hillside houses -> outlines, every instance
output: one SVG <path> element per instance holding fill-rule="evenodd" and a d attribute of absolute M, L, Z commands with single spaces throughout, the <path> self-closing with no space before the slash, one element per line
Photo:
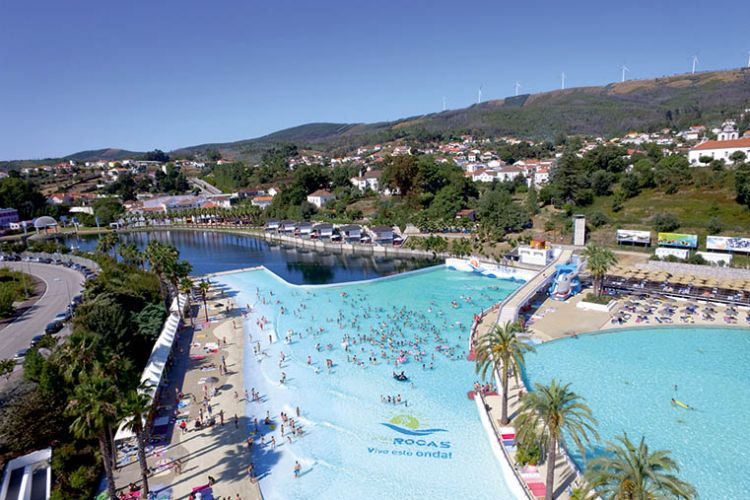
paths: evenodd
<path fill-rule="evenodd" d="M 691 165 L 695 166 L 699 166 L 714 160 L 720 160 L 726 163 L 731 163 L 733 154 L 740 151 L 750 158 L 750 137 L 746 132 L 741 138 L 735 122 L 730 120 L 725 122 L 717 134 L 717 140 L 707 140 L 691 148 L 688 153 L 688 159 Z"/>

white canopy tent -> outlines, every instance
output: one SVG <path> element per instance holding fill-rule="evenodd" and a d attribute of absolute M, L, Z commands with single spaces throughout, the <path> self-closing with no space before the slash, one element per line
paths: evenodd
<path fill-rule="evenodd" d="M 187 299 L 187 295 L 181 294 L 173 300 L 169 313 L 169 316 L 165 322 L 160 334 L 155 343 L 150 357 L 141 377 L 141 385 L 145 387 L 152 404 L 163 377 L 165 368 L 171 352 L 181 321 L 180 311 L 184 309 Z M 121 423 L 115 436 L 115 441 L 126 440 L 134 437 L 133 432 L 125 428 L 130 419 L 126 419 Z"/>

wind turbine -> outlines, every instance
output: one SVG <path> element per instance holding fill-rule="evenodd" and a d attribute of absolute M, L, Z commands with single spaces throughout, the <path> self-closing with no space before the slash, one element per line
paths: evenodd
<path fill-rule="evenodd" d="M 699 60 L 697 55 L 694 55 L 692 61 L 692 74 L 695 74 L 697 64 L 699 63 Z"/>
<path fill-rule="evenodd" d="M 477 104 L 480 104 L 482 99 L 482 90 L 483 86 L 481 85 L 480 84 L 478 91 L 478 95 Z"/>
<path fill-rule="evenodd" d="M 519 94 L 519 90 L 521 87 L 521 86 L 520 82 L 516 81 L 515 86 L 515 96 L 518 96 Z"/>
<path fill-rule="evenodd" d="M 565 82 L 566 76 L 564 72 L 562 72 L 561 77 L 561 89 L 564 90 L 565 88 Z"/>
<path fill-rule="evenodd" d="M 622 72 L 621 81 L 622 82 L 626 81 L 625 80 L 625 78 L 626 72 L 630 72 L 630 70 L 627 66 L 623 65 L 621 67 Z"/>
<path fill-rule="evenodd" d="M 750 69 L 750 51 L 748 51 L 748 60 L 747 67 L 749 67 Z"/>

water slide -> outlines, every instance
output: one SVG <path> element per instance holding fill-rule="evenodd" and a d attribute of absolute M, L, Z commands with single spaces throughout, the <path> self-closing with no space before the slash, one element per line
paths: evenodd
<path fill-rule="evenodd" d="M 552 278 L 552 283 L 548 291 L 551 298 L 555 300 L 565 300 L 581 291 L 581 286 L 579 274 L 583 265 L 583 260 L 574 256 L 569 263 L 557 265 L 555 273 Z"/>

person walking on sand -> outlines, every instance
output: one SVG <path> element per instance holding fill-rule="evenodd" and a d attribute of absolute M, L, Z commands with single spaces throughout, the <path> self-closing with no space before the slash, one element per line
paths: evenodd
<path fill-rule="evenodd" d="M 295 479 L 299 477 L 300 475 L 301 470 L 301 466 L 299 462 L 297 461 L 295 461 L 294 470 L 294 477 Z"/>
<path fill-rule="evenodd" d="M 220 421 L 220 425 L 223 426 L 224 424 L 224 412 L 222 408 L 219 413 Z"/>
<path fill-rule="evenodd" d="M 234 417 L 235 428 L 239 428 L 238 416 L 236 413 Z"/>

